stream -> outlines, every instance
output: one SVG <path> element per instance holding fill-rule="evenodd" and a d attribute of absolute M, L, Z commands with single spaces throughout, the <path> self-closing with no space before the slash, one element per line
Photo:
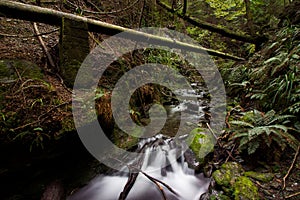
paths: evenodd
<path fill-rule="evenodd" d="M 178 117 L 178 113 L 184 111 L 192 114 L 188 115 L 200 122 L 204 120 L 204 113 L 207 103 L 203 98 L 204 92 L 199 92 L 192 91 L 180 91 L 186 100 L 178 105 L 170 105 L 165 107 L 168 113 L 168 120 L 173 118 L 165 129 L 170 131 L 162 131 L 158 134 L 152 137 L 140 140 L 137 151 L 144 151 L 142 158 L 137 158 L 128 166 L 124 166 L 124 170 L 107 175 L 100 174 L 92 180 L 84 187 L 76 191 L 66 199 L 71 200 L 117 200 L 124 189 L 130 175 L 130 166 L 138 166 L 138 175 L 126 199 L 131 200 L 157 200 L 161 199 L 176 200 L 198 200 L 202 194 L 208 190 L 210 179 L 204 177 L 203 173 L 196 173 L 194 169 L 189 168 L 186 157 L 183 145 L 187 145 L 183 142 L 178 144 L 173 138 L 174 134 L 172 128 Z M 188 137 L 188 133 L 179 137 L 184 141 Z M 195 97 L 196 101 L 192 101 L 190 97 Z M 155 180 L 163 182 L 163 184 Z"/>

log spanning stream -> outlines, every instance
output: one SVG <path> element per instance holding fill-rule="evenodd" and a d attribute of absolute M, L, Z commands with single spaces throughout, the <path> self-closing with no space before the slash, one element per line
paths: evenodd
<path fill-rule="evenodd" d="M 139 165 L 137 173 L 129 173 L 130 166 L 124 166 L 123 172 L 116 172 L 109 175 L 99 175 L 92 180 L 84 187 L 80 189 L 66 199 L 70 200 L 116 200 L 120 199 L 133 200 L 157 200 L 161 199 L 174 200 L 198 200 L 202 194 L 208 190 L 210 179 L 205 178 L 203 174 L 196 174 L 194 169 L 189 168 L 185 158 L 184 148 L 174 141 L 173 138 L 164 133 L 161 133 L 153 137 L 141 140 L 138 145 L 138 151 L 143 149 L 144 155 L 141 161 L 133 166 Z M 169 107 L 169 115 L 174 115 L 182 109 L 191 109 L 192 115 L 200 120 L 205 116 L 199 101 L 196 102 L 186 101 L 181 104 Z M 185 95 L 188 96 L 192 94 L 187 91 Z M 189 135 L 183 135 L 182 138 L 185 138 Z M 126 167 L 128 172 L 124 172 Z M 131 161 L 136 163 L 139 161 Z"/>

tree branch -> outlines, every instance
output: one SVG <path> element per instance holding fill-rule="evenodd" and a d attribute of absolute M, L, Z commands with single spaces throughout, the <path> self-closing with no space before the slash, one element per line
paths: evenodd
<path fill-rule="evenodd" d="M 284 177 L 283 178 L 283 188 L 281 189 L 285 189 L 286 185 L 286 180 L 288 176 L 289 176 L 291 171 L 293 168 L 298 156 L 300 149 L 300 145 L 299 145 L 297 150 L 294 156 L 294 158 L 290 167 L 288 170 L 288 171 Z"/>
<path fill-rule="evenodd" d="M 88 31 L 93 32 L 98 32 L 104 34 L 110 35 L 114 35 L 125 31 L 130 34 L 131 38 L 136 41 L 145 42 L 162 46 L 166 46 L 172 48 L 185 49 L 183 50 L 206 54 L 207 53 L 210 55 L 233 60 L 243 61 L 245 59 L 225 53 L 182 42 L 173 39 L 161 37 L 156 35 L 153 35 L 111 24 L 96 20 L 91 19 L 68 13 L 66 13 L 46 8 L 43 8 L 36 6 L 5 0 L 0 0 L 0 11 L 1 15 L 8 17 L 31 21 L 38 22 L 60 26 L 63 18 L 85 23 L 87 23 Z"/>
<path fill-rule="evenodd" d="M 37 23 L 34 22 L 33 25 L 34 31 L 37 36 L 38 39 L 45 53 L 50 64 L 52 68 L 56 67 L 56 66 L 51 55 L 48 50 L 41 36 L 40 37 L 40 33 L 37 26 Z"/>

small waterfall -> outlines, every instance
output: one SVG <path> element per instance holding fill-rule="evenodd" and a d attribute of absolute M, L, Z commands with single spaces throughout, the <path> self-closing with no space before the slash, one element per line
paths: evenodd
<path fill-rule="evenodd" d="M 146 144 L 148 144 L 153 140 L 152 145 L 144 149 L 145 154 L 142 165 L 141 170 L 150 176 L 163 182 L 172 188 L 179 195 L 176 195 L 171 192 L 164 186 L 160 184 L 167 197 L 168 200 L 198 200 L 202 193 L 207 191 L 209 183 L 209 179 L 204 177 L 203 174 L 195 174 L 193 169 L 188 168 L 188 164 L 184 160 L 183 152 L 180 147 L 178 147 L 172 139 L 166 139 L 166 137 L 162 135 L 158 135 L 154 137 L 142 140 L 139 144 L 140 149 Z M 68 200 L 118 200 L 119 196 L 127 182 L 128 176 L 118 173 L 110 175 L 100 175 L 94 179 L 86 186 L 82 188 L 72 195 L 68 197 Z M 156 200 L 163 199 L 163 197 L 158 188 L 158 187 L 143 174 L 140 172 L 135 182 L 126 199 L 131 200 Z M 181 155 L 178 159 L 177 155 Z"/>
<path fill-rule="evenodd" d="M 143 163 L 141 165 L 141 171 L 152 177 L 161 181 L 171 187 L 178 195 L 174 194 L 161 184 L 168 200 L 198 200 L 202 194 L 208 190 L 210 179 L 203 176 L 203 174 L 195 174 L 194 170 L 188 167 L 188 163 L 185 161 L 183 147 L 178 145 L 172 138 L 165 135 L 173 135 L 172 131 L 178 122 L 175 120 L 170 120 L 170 123 L 166 125 L 166 129 L 161 131 L 164 135 L 160 134 L 150 138 L 142 139 L 139 143 L 139 150 L 146 146 L 143 151 L 144 153 Z M 118 200 L 119 196 L 127 182 L 128 178 L 128 173 L 120 172 L 110 175 L 100 175 L 94 179 L 86 186 L 82 188 L 72 195 L 68 197 L 68 200 Z M 181 104 L 166 106 L 168 110 L 168 117 L 171 119 L 180 117 L 176 114 L 183 111 L 190 113 L 189 117 L 194 118 L 190 121 L 200 121 L 204 120 L 204 113 L 205 105 L 201 105 L 206 101 L 202 100 L 204 93 L 202 92 L 196 92 L 193 90 L 180 90 L 176 92 L 187 98 Z M 143 174 L 139 173 L 137 178 L 126 199 L 129 200 L 158 200 L 163 199 L 163 197 L 158 188 L 158 187 Z M 184 141 L 188 135 L 179 136 L 179 140 Z M 180 145 L 184 145 L 186 142 L 180 142 Z M 195 99 L 202 99 L 201 101 L 195 101 Z"/>

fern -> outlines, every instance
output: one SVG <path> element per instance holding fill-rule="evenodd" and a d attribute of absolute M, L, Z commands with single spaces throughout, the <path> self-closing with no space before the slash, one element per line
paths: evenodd
<path fill-rule="evenodd" d="M 234 129 L 235 134 L 233 135 L 231 139 L 239 139 L 239 150 L 246 150 L 249 155 L 254 153 L 260 147 L 265 147 L 263 146 L 271 147 L 273 140 L 283 150 L 288 145 L 296 151 L 299 141 L 292 135 L 288 131 L 293 129 L 285 125 L 289 122 L 290 117 L 291 118 L 295 116 L 291 115 L 277 115 L 273 109 L 265 114 L 257 110 L 254 110 L 249 112 L 244 113 L 243 117 L 239 120 L 234 120 L 230 122 Z"/>

